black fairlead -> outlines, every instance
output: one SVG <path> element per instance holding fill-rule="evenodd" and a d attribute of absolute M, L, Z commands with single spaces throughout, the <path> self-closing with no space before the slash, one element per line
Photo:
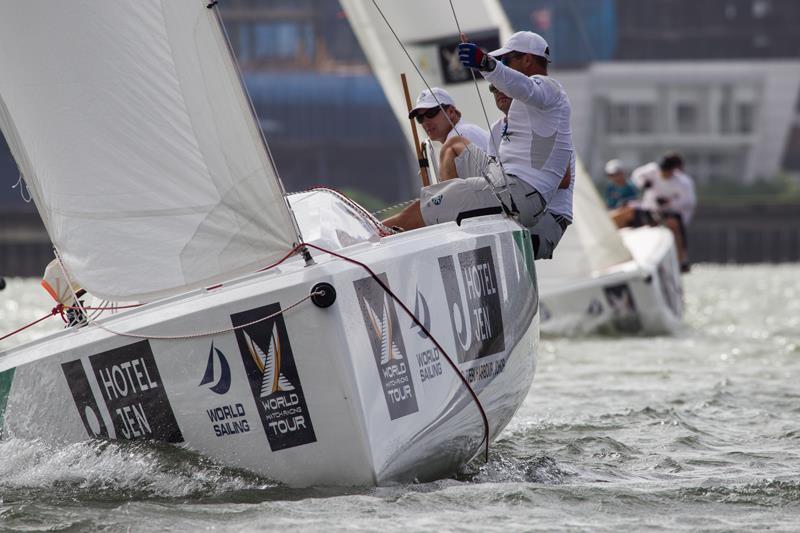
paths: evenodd
<path fill-rule="evenodd" d="M 311 299 L 314 304 L 321 308 L 326 308 L 332 305 L 336 299 L 336 292 L 333 286 L 326 282 L 321 282 L 313 286 L 311 292 L 312 294 Z"/>

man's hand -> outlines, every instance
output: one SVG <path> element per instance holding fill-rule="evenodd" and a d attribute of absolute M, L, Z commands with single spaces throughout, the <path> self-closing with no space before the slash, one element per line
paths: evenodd
<path fill-rule="evenodd" d="M 466 67 L 486 71 L 490 71 L 494 69 L 495 61 L 481 50 L 475 43 L 463 42 L 458 45 L 460 62 Z"/>

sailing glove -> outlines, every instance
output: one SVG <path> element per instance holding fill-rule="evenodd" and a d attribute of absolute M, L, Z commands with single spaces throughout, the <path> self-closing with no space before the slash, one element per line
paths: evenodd
<path fill-rule="evenodd" d="M 474 43 L 461 43 L 458 45 L 459 53 L 459 57 L 462 64 L 467 68 L 477 69 L 483 71 L 493 71 L 495 66 L 495 61 L 492 57 L 485 53 Z"/>

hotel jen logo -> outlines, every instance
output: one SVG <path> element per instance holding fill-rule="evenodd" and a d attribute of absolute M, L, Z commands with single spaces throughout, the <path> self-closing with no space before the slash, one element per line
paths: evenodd
<path fill-rule="evenodd" d="M 97 354 L 89 357 L 90 374 L 80 359 L 62 364 L 62 368 L 80 416 L 89 435 L 115 439 L 141 440 L 148 439 L 174 443 L 183 442 L 183 437 L 177 423 L 148 341 L 144 340 L 136 343 Z M 89 375 L 93 378 L 101 393 L 101 403 L 92 391 Z"/>
<path fill-rule="evenodd" d="M 465 362 L 494 354 L 505 350 L 504 333 L 497 272 L 494 263 L 491 247 L 488 246 L 458 254 L 456 261 L 449 255 L 438 259 L 450 316 L 451 324 L 456 340 L 459 362 Z"/>

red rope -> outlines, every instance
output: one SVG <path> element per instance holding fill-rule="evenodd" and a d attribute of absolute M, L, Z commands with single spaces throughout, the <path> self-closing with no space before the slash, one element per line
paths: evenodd
<path fill-rule="evenodd" d="M 57 314 L 61 314 L 63 319 L 63 312 L 64 306 L 61 304 L 53 308 L 51 312 L 32 322 L 24 326 L 1 337 L 0 336 L 0 341 L 1 341 L 18 333 L 25 330 L 38 323 Z"/>

